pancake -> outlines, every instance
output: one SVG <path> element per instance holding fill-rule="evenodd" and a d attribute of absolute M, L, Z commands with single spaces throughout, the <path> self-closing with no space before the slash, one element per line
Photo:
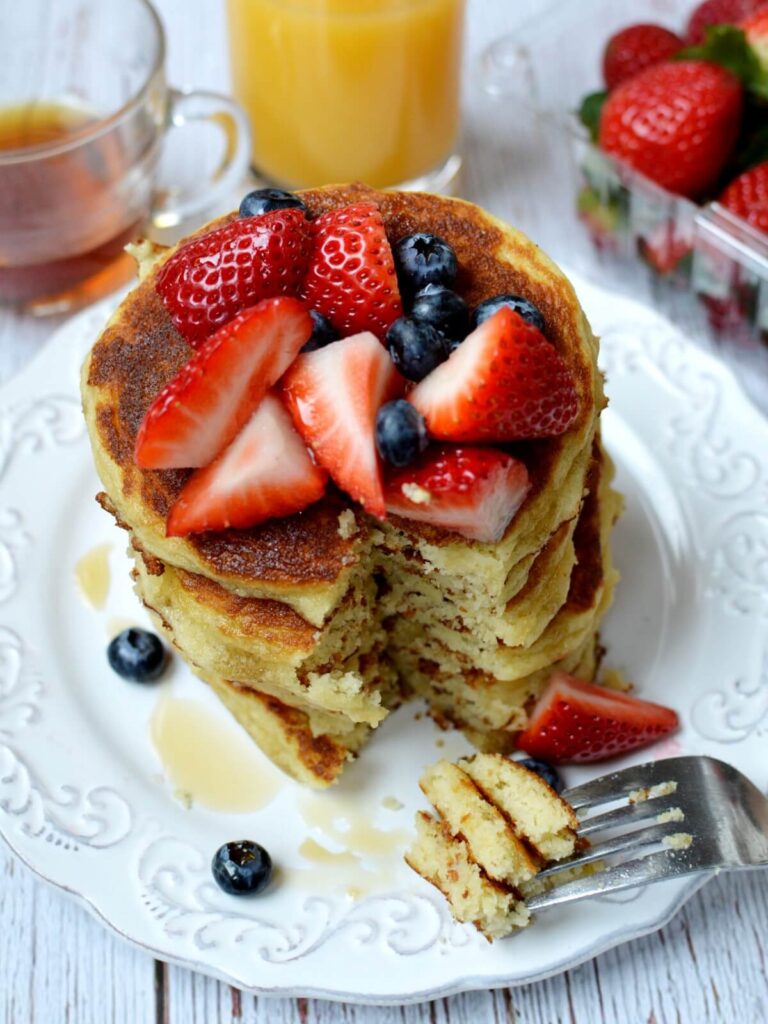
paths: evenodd
<path fill-rule="evenodd" d="M 96 464 L 104 489 L 99 501 L 129 533 L 136 591 L 166 637 L 268 755 L 299 782 L 321 787 L 331 784 L 381 721 L 409 695 L 423 696 L 437 720 L 460 727 L 481 750 L 508 750 L 526 721 L 526 710 L 557 667 L 592 679 L 597 663 L 599 625 L 616 585 L 608 535 L 621 505 L 610 485 L 612 470 L 599 442 L 599 415 L 605 403 L 602 378 L 596 366 L 597 344 L 568 280 L 530 240 L 470 203 L 423 194 L 381 193 L 357 185 L 301 193 L 312 216 L 356 200 L 378 205 L 391 241 L 417 230 L 437 233 L 453 246 L 461 268 L 455 287 L 471 305 L 500 291 L 524 294 L 543 311 L 548 337 L 570 366 L 580 403 L 576 421 L 563 436 L 515 444 L 508 449 L 527 466 L 532 485 L 527 496 L 499 543 L 482 543 L 396 515 L 377 522 L 335 489 L 303 512 L 251 528 L 166 538 L 166 516 L 188 476 L 188 471 L 142 471 L 133 463 L 136 434 L 150 402 L 193 352 L 173 326 L 155 290 L 156 273 L 170 253 L 147 244 L 138 248 L 141 282 L 125 299 L 85 360 L 82 376 L 83 405 Z M 424 825 L 438 845 L 443 832 Z M 224 217 L 199 233 L 230 221 Z"/>
<path fill-rule="evenodd" d="M 151 401 L 191 356 L 191 349 L 176 331 L 154 288 L 158 267 L 169 255 L 164 252 L 145 267 L 140 284 L 123 301 L 85 361 L 82 377 L 83 404 L 98 473 L 117 511 L 149 553 L 173 565 L 206 576 L 243 595 L 270 598 L 287 603 L 313 624 L 320 625 L 346 592 L 362 537 L 342 538 L 336 528 L 339 512 L 348 505 L 343 498 L 331 495 L 297 515 L 274 520 L 248 530 L 231 530 L 178 538 L 165 537 L 165 518 L 188 476 L 188 471 L 141 471 L 132 459 L 138 428 Z M 380 208 L 389 237 L 397 238 L 416 230 L 436 232 L 454 247 L 461 269 L 455 286 L 471 304 L 499 292 L 523 293 L 540 308 L 546 320 L 548 337 L 567 361 L 573 375 L 579 400 L 579 414 L 572 428 L 563 436 L 528 443 L 519 454 L 531 474 L 531 492 L 499 545 L 459 540 L 449 532 L 408 520 L 392 520 L 436 565 L 475 576 L 500 592 L 510 565 L 539 548 L 562 521 L 574 517 L 582 490 L 577 471 L 571 488 L 563 486 L 581 454 L 586 470 L 597 414 L 604 403 L 601 378 L 596 368 L 597 345 L 568 279 L 530 240 L 472 204 L 419 193 L 380 193 L 362 187 L 334 188 L 301 193 L 312 215 L 357 200 L 373 201 Z M 231 219 L 223 218 L 198 232 L 203 233 Z"/>

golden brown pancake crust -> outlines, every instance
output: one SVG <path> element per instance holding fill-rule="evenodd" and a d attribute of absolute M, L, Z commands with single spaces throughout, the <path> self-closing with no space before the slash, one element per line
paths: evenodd
<path fill-rule="evenodd" d="M 562 276 L 541 257 L 537 246 L 517 235 L 514 243 L 523 263 L 520 271 L 509 258 L 510 239 L 473 205 L 419 193 L 380 193 L 359 185 L 309 191 L 301 194 L 312 216 L 353 201 L 370 201 L 380 207 L 391 242 L 420 229 L 444 236 L 456 252 L 460 268 L 456 288 L 472 304 L 499 292 L 522 293 L 539 307 L 546 318 L 548 339 L 564 352 L 573 371 L 581 402 L 575 431 L 591 421 L 595 414 L 591 364 L 579 353 L 578 328 L 579 307 Z M 123 491 L 164 520 L 188 476 L 188 471 L 140 471 L 132 461 L 136 435 L 149 404 L 193 353 L 177 332 L 154 289 L 155 273 L 150 273 L 123 305 L 120 318 L 106 330 L 93 348 L 86 384 L 101 390 L 96 420 L 102 445 L 120 470 Z M 289 585 L 333 582 L 354 557 L 353 550 L 359 538 L 345 539 L 338 534 L 338 515 L 350 502 L 334 492 L 296 516 L 273 520 L 248 530 L 232 530 L 190 536 L 187 541 L 205 570 L 221 578 L 255 579 Z M 532 480 L 531 497 L 547 484 L 560 451 L 560 439 L 554 438 L 514 446 L 513 452 L 527 464 Z M 394 519 L 397 524 L 434 544 L 455 543 L 456 535 L 426 524 Z M 525 273 L 525 263 L 534 259 L 540 279 L 534 280 Z M 230 221 L 234 214 L 205 227 L 201 234 Z M 503 261 L 496 256 L 502 245 L 506 247 Z"/>
<path fill-rule="evenodd" d="M 237 683 L 226 681 L 226 685 L 237 691 L 247 693 L 248 697 L 262 704 L 269 714 L 280 721 L 282 731 L 303 767 L 320 783 L 331 784 L 340 773 L 349 757 L 349 751 L 332 737 L 325 735 L 313 736 L 307 715 L 295 708 L 289 706 L 269 695 L 242 688 Z"/>

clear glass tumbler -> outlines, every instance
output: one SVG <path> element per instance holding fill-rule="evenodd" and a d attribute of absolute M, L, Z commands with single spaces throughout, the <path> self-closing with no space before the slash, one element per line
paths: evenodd
<path fill-rule="evenodd" d="M 228 8 L 234 94 L 250 116 L 253 133 L 253 168 L 269 181 L 291 188 L 360 181 L 375 187 L 414 187 L 448 191 L 461 163 L 457 155 L 464 0 L 228 0 Z"/>

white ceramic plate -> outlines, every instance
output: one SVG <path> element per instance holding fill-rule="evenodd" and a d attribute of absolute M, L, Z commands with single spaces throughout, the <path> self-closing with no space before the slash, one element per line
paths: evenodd
<path fill-rule="evenodd" d="M 490 947 L 473 929 L 453 924 L 439 895 L 402 864 L 399 850 L 421 800 L 416 781 L 423 764 L 466 749 L 460 737 L 440 733 L 412 704 L 390 717 L 332 795 L 310 795 L 285 779 L 265 807 L 250 814 L 225 814 L 177 800 L 149 738 L 149 721 L 163 693 L 208 706 L 212 719 L 238 741 L 237 728 L 206 690 L 177 662 L 159 688 L 132 687 L 111 674 L 105 659 L 105 644 L 116 621 L 143 619 L 129 586 L 123 537 L 92 499 L 98 487 L 80 414 L 77 368 L 110 309 L 105 304 L 69 322 L 29 368 L 0 393 L 0 831 L 9 845 L 40 877 L 69 892 L 118 933 L 160 958 L 176 961 L 256 991 L 382 1003 L 415 1001 L 468 989 L 523 983 L 551 975 L 665 923 L 704 879 L 687 879 L 542 915 L 533 928 Z M 604 633 L 608 662 L 635 679 L 639 694 L 677 707 L 684 723 L 680 737 L 653 750 L 653 756 L 700 751 L 732 762 L 766 789 L 768 768 L 764 754 L 768 724 L 768 425 L 742 396 L 728 371 L 685 340 L 653 312 L 576 279 L 583 302 L 602 339 L 611 405 L 603 428 L 628 508 L 615 533 L 616 559 L 624 577 Z M 248 836 L 261 840 L 281 867 L 281 881 L 262 897 L 248 900 L 225 896 L 210 882 L 209 859 L 220 842 Z M 97 613 L 81 599 L 73 572 L 78 558 L 99 543 L 110 543 L 111 586 L 105 608 Z M 347 856 L 325 865 L 308 861 L 298 850 L 306 837 Z M 278 777 L 258 752 L 248 762 L 272 786 Z M 576 783 L 595 771 L 570 770 L 567 781 Z"/>

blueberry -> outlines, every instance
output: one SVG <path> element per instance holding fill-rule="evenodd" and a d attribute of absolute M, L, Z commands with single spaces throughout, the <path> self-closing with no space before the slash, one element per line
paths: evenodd
<path fill-rule="evenodd" d="M 395 321 L 388 330 L 386 336 L 387 346 L 394 364 L 403 376 L 412 381 L 420 381 L 448 357 L 448 344 L 443 335 L 428 323 L 417 321 L 404 316 Z"/>
<path fill-rule="evenodd" d="M 485 300 L 477 305 L 472 314 L 472 326 L 476 327 L 488 319 L 499 309 L 506 306 L 516 312 L 525 320 L 543 332 L 545 328 L 544 318 L 538 308 L 525 298 L 511 294 L 501 294 Z"/>
<path fill-rule="evenodd" d="M 437 284 L 428 284 L 416 294 L 409 314 L 413 319 L 430 324 L 450 339 L 464 338 L 468 332 L 469 322 L 469 313 L 467 304 L 458 294 L 443 285 Z"/>
<path fill-rule="evenodd" d="M 415 233 L 401 239 L 394 248 L 394 257 L 401 289 L 406 295 L 418 292 L 429 283 L 451 285 L 457 274 L 458 266 L 454 250 L 439 236 L 426 233 Z"/>
<path fill-rule="evenodd" d="M 385 403 L 378 411 L 376 422 L 376 444 L 381 457 L 392 466 L 403 467 L 412 464 L 428 446 L 428 434 L 423 416 L 406 400 L 401 399 Z"/>
<path fill-rule="evenodd" d="M 166 662 L 166 651 L 161 641 L 154 633 L 138 628 L 129 628 L 116 635 L 109 644 L 107 650 L 108 661 L 113 670 L 123 678 L 135 682 L 144 683 L 156 680 L 163 672 Z"/>
<path fill-rule="evenodd" d="M 272 876 L 272 861 L 268 852 L 259 844 L 249 840 L 226 843 L 218 849 L 213 858 L 211 868 L 214 879 L 221 889 L 231 894 L 258 894 L 266 888 Z"/>
<path fill-rule="evenodd" d="M 298 208 L 306 212 L 306 207 L 302 200 L 289 191 L 277 188 L 264 188 L 249 192 L 242 200 L 239 209 L 239 217 L 244 218 L 260 215 L 277 209 Z"/>
<path fill-rule="evenodd" d="M 560 793 L 563 788 L 563 781 L 557 771 L 550 765 L 546 762 L 532 758 L 526 758 L 518 761 L 519 764 L 529 769 L 537 774 L 554 789 L 556 793 Z"/>
<path fill-rule="evenodd" d="M 310 338 L 302 348 L 300 352 L 309 352 L 324 347 L 332 342 L 339 340 L 339 335 L 327 319 L 321 314 L 314 310 L 309 311 L 313 322 L 313 330 Z"/>

